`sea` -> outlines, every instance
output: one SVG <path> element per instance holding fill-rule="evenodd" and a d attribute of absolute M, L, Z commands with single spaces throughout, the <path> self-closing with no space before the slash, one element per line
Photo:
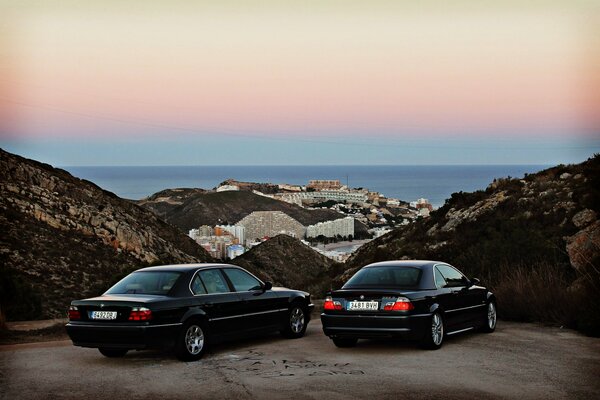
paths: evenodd
<path fill-rule="evenodd" d="M 452 193 L 461 191 L 468 192 L 484 189 L 496 178 L 511 177 L 523 177 L 525 173 L 533 173 L 549 167 L 548 165 L 460 165 L 378 166 L 311 166 L 81 166 L 61 167 L 75 176 L 92 182 L 104 189 L 110 191 L 123 198 L 138 200 L 164 189 L 173 188 L 196 188 L 211 189 L 216 187 L 225 180 L 230 178 L 240 181 L 256 182 L 277 184 L 282 183 L 305 185 L 312 179 L 337 179 L 353 188 L 364 188 L 381 193 L 386 196 L 408 201 L 414 201 L 420 198 L 427 198 L 435 208 L 442 206 Z"/>

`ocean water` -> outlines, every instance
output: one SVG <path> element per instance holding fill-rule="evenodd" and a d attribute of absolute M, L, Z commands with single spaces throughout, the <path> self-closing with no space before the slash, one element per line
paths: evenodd
<path fill-rule="evenodd" d="M 90 166 L 62 167 L 73 175 L 93 182 L 104 189 L 113 192 L 121 197 L 131 199 L 140 199 L 167 188 L 198 188 L 211 189 L 226 179 L 231 178 L 242 181 L 299 184 L 304 186 L 311 179 L 337 179 L 356 188 L 361 187 L 407 201 L 413 201 L 424 196 L 436 207 L 443 205 L 453 192 L 464 191 L 468 192 L 483 189 L 495 178 L 508 177 L 521 177 L 526 173 L 533 173 L 548 167 L 543 165 L 477 165 L 455 166 L 426 165 L 424 166 L 148 166 L 104 167 Z"/>

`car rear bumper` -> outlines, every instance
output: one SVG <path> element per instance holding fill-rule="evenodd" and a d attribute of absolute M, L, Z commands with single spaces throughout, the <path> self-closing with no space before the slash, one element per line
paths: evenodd
<path fill-rule="evenodd" d="M 159 325 L 128 326 L 118 325 L 105 325 L 85 323 L 76 323 L 70 322 L 66 324 L 67 333 L 75 346 L 98 348 L 101 347 L 113 348 L 142 349 L 152 347 L 161 347 L 173 343 L 182 323 Z"/>
<path fill-rule="evenodd" d="M 338 314 L 328 314 L 322 313 L 321 318 L 324 334 L 330 337 L 374 338 L 381 337 L 401 337 L 420 338 L 426 331 L 430 325 L 430 320 L 431 314 L 423 314 L 403 316 L 391 315 L 360 315 Z"/>

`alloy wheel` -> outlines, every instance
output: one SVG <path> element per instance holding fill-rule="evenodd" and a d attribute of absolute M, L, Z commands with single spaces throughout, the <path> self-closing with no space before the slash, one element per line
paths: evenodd
<path fill-rule="evenodd" d="M 203 349 L 205 340 L 203 331 L 201 327 L 193 324 L 194 325 L 190 325 L 186 332 L 185 338 L 185 342 L 187 350 L 191 355 L 198 355 Z"/>
<path fill-rule="evenodd" d="M 497 319 L 497 315 L 495 306 L 493 302 L 488 303 L 488 311 L 487 315 L 488 327 L 491 330 L 495 328 Z"/>
<path fill-rule="evenodd" d="M 301 332 L 302 332 L 303 328 L 304 328 L 305 320 L 304 313 L 302 309 L 298 307 L 295 307 L 290 314 L 290 327 L 293 333 L 297 334 Z"/>
<path fill-rule="evenodd" d="M 440 315 L 436 313 L 437 314 L 433 314 L 431 327 L 432 339 L 433 343 L 437 346 L 440 346 L 442 342 L 444 333 L 443 323 L 442 319 Z"/>

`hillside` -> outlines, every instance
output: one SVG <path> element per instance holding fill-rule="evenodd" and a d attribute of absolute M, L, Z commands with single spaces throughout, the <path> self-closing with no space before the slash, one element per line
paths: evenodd
<path fill-rule="evenodd" d="M 66 307 L 72 299 L 100 293 L 122 275 L 133 269 L 153 264 L 209 261 L 211 256 L 176 228 L 160 220 L 154 213 L 102 189 L 87 181 L 76 178 L 63 170 L 17 156 L 0 149 L 0 223 L 2 234 L 0 241 L 0 304 L 9 319 L 46 318 L 64 315 Z"/>
<path fill-rule="evenodd" d="M 279 235 L 259 245 L 242 255 L 234 259 L 232 263 L 247 269 L 262 279 L 271 282 L 276 286 L 281 286 L 308 291 L 312 294 L 313 298 L 322 298 L 330 286 L 334 278 L 344 271 L 345 266 L 330 259 L 318 253 L 298 240 L 285 235 Z"/>
<path fill-rule="evenodd" d="M 186 232 L 193 228 L 197 228 L 202 225 L 234 224 L 249 214 L 254 211 L 282 211 L 305 226 L 315 224 L 322 221 L 337 219 L 344 216 L 330 209 L 308 210 L 298 206 L 255 194 L 249 191 L 236 191 L 208 192 L 198 189 L 169 189 L 154 194 L 138 202 L 138 204 L 154 212 L 162 218 Z M 355 232 L 366 234 L 366 226 L 356 220 L 355 225 Z"/>
<path fill-rule="evenodd" d="M 435 259 L 452 263 L 469 275 L 481 278 L 495 289 L 500 299 L 499 308 L 504 317 L 520 320 L 537 320 L 567 324 L 589 332 L 599 333 L 600 283 L 600 155 L 578 165 L 559 166 L 526 176 L 522 179 L 500 179 L 490 184 L 486 190 L 472 193 L 454 193 L 444 206 L 432 213 L 430 218 L 396 230 L 363 246 L 348 262 L 349 269 L 340 279 L 345 279 L 362 266 L 375 261 L 395 259 Z"/>

